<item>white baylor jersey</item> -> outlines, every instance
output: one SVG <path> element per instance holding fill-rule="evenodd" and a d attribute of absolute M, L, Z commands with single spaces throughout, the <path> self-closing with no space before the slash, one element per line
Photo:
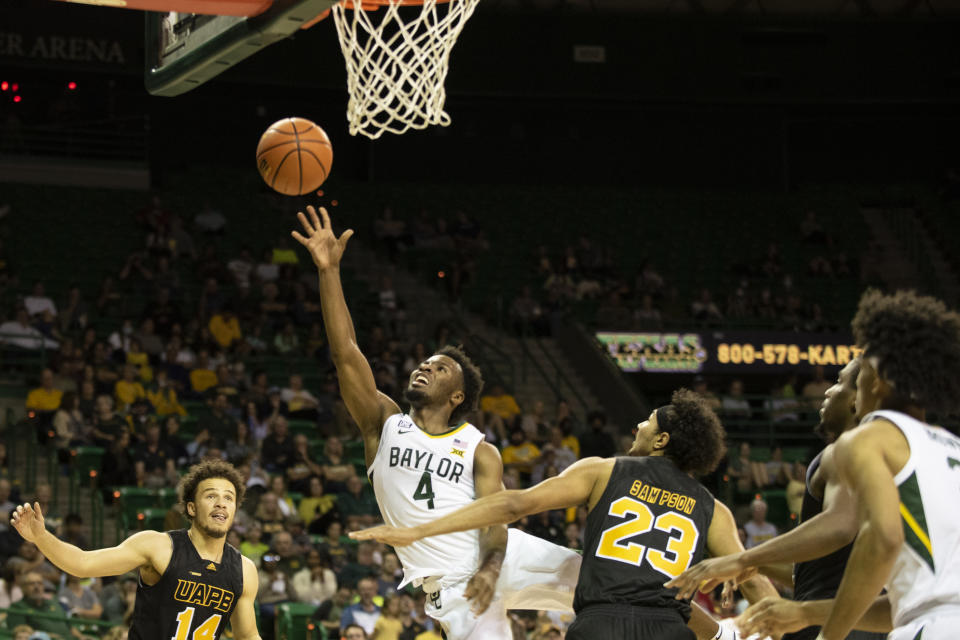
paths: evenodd
<path fill-rule="evenodd" d="M 900 627 L 920 618 L 960 615 L 960 518 L 956 509 L 960 503 L 960 439 L 944 429 L 928 425 L 899 412 L 889 411 L 876 411 L 867 416 L 863 422 L 879 418 L 889 421 L 899 428 L 909 442 L 910 456 L 906 464 L 895 477 L 900 499 L 899 506 L 905 539 L 892 570 L 887 584 L 894 627 Z"/>
<path fill-rule="evenodd" d="M 477 428 L 466 422 L 442 435 L 431 435 L 419 428 L 408 414 L 396 414 L 389 417 L 384 424 L 376 457 L 368 471 L 384 521 L 391 526 L 408 527 L 426 523 L 451 513 L 475 500 L 474 473 L 474 455 L 477 447 L 486 438 Z M 401 587 L 416 579 L 430 576 L 441 577 L 444 585 L 452 584 L 474 573 L 479 565 L 479 531 L 474 530 L 430 537 L 395 550 L 405 571 Z"/>

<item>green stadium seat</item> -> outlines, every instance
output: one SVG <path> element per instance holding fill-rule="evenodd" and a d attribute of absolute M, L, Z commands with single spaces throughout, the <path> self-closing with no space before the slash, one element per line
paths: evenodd
<path fill-rule="evenodd" d="M 168 509 L 152 507 L 143 510 L 137 514 L 137 518 L 142 524 L 143 529 L 159 531 L 165 531 L 164 525 Z"/>
<path fill-rule="evenodd" d="M 315 605 L 303 603 L 281 603 L 277 608 L 275 640 L 327 640 L 327 635 L 322 626 L 314 624 L 310 619 L 316 609 Z"/>
<path fill-rule="evenodd" d="M 288 421 L 289 431 L 294 435 L 305 435 L 309 438 L 315 436 L 318 432 L 317 422 L 310 420 L 296 420 L 292 419 Z"/>

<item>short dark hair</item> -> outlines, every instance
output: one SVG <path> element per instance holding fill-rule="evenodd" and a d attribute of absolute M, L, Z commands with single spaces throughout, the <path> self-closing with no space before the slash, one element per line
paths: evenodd
<path fill-rule="evenodd" d="M 670 438 L 664 452 L 683 472 L 701 476 L 713 471 L 726 453 L 726 432 L 715 412 L 711 409 L 704 398 L 689 389 L 681 388 L 673 393 L 670 405 L 665 409 L 670 419 L 668 429 L 664 429 L 664 425 L 658 424 L 659 430 L 669 432 Z"/>
<path fill-rule="evenodd" d="M 939 412 L 954 412 L 960 402 L 960 315 L 948 309 L 944 303 L 932 297 L 919 295 L 912 291 L 899 291 L 891 295 L 886 295 L 875 289 L 868 289 L 861 298 L 852 326 L 857 345 L 865 349 L 864 357 L 877 358 L 878 374 L 893 386 L 894 401 L 904 405 L 912 405 Z"/>
<path fill-rule="evenodd" d="M 343 628 L 342 633 L 346 637 L 347 632 L 353 629 L 359 629 L 363 634 L 364 639 L 368 638 L 368 635 L 363 627 L 358 624 L 354 623 L 347 625 Z"/>
<path fill-rule="evenodd" d="M 238 508 L 242 504 L 245 493 L 245 483 L 243 477 L 232 464 L 221 460 L 213 459 L 207 459 L 191 467 L 181 480 L 178 486 L 178 507 L 190 522 L 193 518 L 186 508 L 187 502 L 194 502 L 197 489 L 201 482 L 208 479 L 225 479 L 232 483 L 236 492 L 236 503 Z"/>
<path fill-rule="evenodd" d="M 480 369 L 463 350 L 462 347 L 448 345 L 436 351 L 435 355 L 442 355 L 450 358 L 458 363 L 461 369 L 463 377 L 463 387 L 464 401 L 452 411 L 449 420 L 450 425 L 459 424 L 468 414 L 477 409 L 480 395 L 485 384 Z"/>

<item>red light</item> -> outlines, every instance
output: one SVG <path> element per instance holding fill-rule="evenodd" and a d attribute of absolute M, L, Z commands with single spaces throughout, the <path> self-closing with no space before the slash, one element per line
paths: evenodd
<path fill-rule="evenodd" d="M 120 497 L 121 493 L 120 491 L 114 491 L 113 495 L 115 499 L 118 499 Z"/>
<path fill-rule="evenodd" d="M 68 90 L 75 90 L 77 87 L 77 83 L 73 81 L 69 81 L 67 85 Z"/>
<path fill-rule="evenodd" d="M 137 515 L 137 519 L 140 520 L 144 520 L 145 518 L 145 514 L 143 513 L 138 513 Z"/>
<path fill-rule="evenodd" d="M 99 473 L 95 470 L 90 470 L 89 472 L 89 476 L 92 478 L 96 478 L 98 474 Z"/>
<path fill-rule="evenodd" d="M 13 101 L 16 103 L 17 103 L 21 102 L 22 98 L 21 96 L 17 95 L 13 97 Z"/>
<path fill-rule="evenodd" d="M 19 90 L 19 86 L 18 83 L 13 83 L 11 86 L 12 91 L 16 92 L 17 91 Z"/>
<path fill-rule="evenodd" d="M 437 276 L 442 279 L 443 278 L 445 277 L 445 272 L 443 271 L 438 271 Z"/>
<path fill-rule="evenodd" d="M 0 91 L 7 91 L 9 87 L 9 83 L 7 81 L 3 81 L 1 82 L 0 83 Z"/>

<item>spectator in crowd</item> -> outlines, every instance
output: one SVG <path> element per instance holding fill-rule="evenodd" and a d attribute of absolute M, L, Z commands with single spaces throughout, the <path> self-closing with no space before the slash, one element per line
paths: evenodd
<path fill-rule="evenodd" d="M 126 421 L 114 411 L 114 400 L 110 395 L 102 394 L 96 399 L 96 412 L 91 432 L 95 445 L 106 448 L 119 437 L 121 433 L 129 431 Z"/>
<path fill-rule="evenodd" d="M 700 292 L 698 297 L 691 305 L 690 309 L 691 315 L 694 319 L 704 323 L 714 323 L 723 319 L 723 315 L 713 300 L 711 292 L 704 287 Z"/>
<path fill-rule="evenodd" d="M 391 594 L 396 594 L 403 574 L 398 557 L 393 553 L 385 553 L 383 557 L 379 574 L 377 591 L 379 595 L 385 597 Z"/>
<path fill-rule="evenodd" d="M 605 457 L 610 457 L 616 452 L 616 445 L 612 437 L 606 430 L 607 419 L 605 413 L 598 411 L 594 411 L 588 417 L 590 429 L 587 433 L 580 437 L 580 456 L 585 458 L 594 456 Z"/>
<path fill-rule="evenodd" d="M 343 445 L 341 439 L 336 436 L 329 436 L 324 445 L 324 455 L 317 461 L 322 467 L 325 480 L 324 489 L 327 493 L 341 493 L 347 489 L 346 483 L 352 477 L 356 476 L 356 469 L 346 458 Z"/>
<path fill-rule="evenodd" d="M 79 514 L 71 512 L 66 515 L 63 522 L 62 532 L 59 536 L 62 540 L 83 550 L 87 550 L 89 546 L 87 538 L 84 532 L 83 520 Z"/>
<path fill-rule="evenodd" d="M 131 619 L 133 613 L 138 582 L 138 576 L 136 572 L 131 572 L 121 575 L 118 580 L 103 588 L 101 592 L 101 599 L 104 612 L 102 617 L 115 624 L 122 624 Z"/>
<path fill-rule="evenodd" d="M 336 577 L 330 565 L 330 559 L 316 549 L 310 549 L 306 556 L 306 566 L 299 570 L 293 577 L 293 584 L 299 601 L 319 606 L 324 602 L 334 597 L 338 589 Z"/>
<path fill-rule="evenodd" d="M 141 474 L 147 487 L 158 488 L 168 486 L 175 486 L 178 478 L 178 474 L 173 453 L 161 440 L 161 427 L 154 418 L 150 418 L 145 429 L 144 440 L 136 446 L 134 455 L 135 469 L 142 468 Z"/>
<path fill-rule="evenodd" d="M 51 369 L 46 368 L 41 371 L 40 386 L 30 391 L 27 397 L 25 405 L 27 410 L 35 412 L 41 416 L 45 416 L 48 421 L 52 420 L 53 414 L 60 406 L 63 394 L 61 390 L 54 388 L 53 384 L 54 380 L 54 374 Z"/>
<path fill-rule="evenodd" d="M 693 391 L 706 400 L 708 405 L 713 411 L 721 411 L 721 401 L 713 392 L 709 390 L 706 380 L 703 376 L 698 375 L 693 378 Z"/>
<path fill-rule="evenodd" d="M 750 444 L 745 441 L 739 444 L 737 455 L 731 459 L 727 467 L 727 473 L 734 483 L 734 488 L 737 494 L 745 495 L 751 493 L 754 488 L 758 486 L 753 469 L 753 463 L 750 458 L 751 454 Z"/>
<path fill-rule="evenodd" d="M 294 453 L 290 464 L 286 470 L 286 477 L 291 490 L 300 493 L 306 493 L 310 491 L 310 478 L 324 473 L 322 467 L 312 459 L 309 450 L 309 441 L 306 435 L 301 433 L 294 436 Z"/>
<path fill-rule="evenodd" d="M 9 479 L 4 477 L 0 477 L 0 531 L 6 530 L 10 517 L 10 512 L 18 506 L 12 499 L 12 486 Z"/>
<path fill-rule="evenodd" d="M 60 331 L 64 333 L 71 333 L 84 330 L 88 322 L 88 309 L 81 290 L 77 284 L 71 284 L 67 294 L 67 298 L 61 312 L 58 317 Z"/>
<path fill-rule="evenodd" d="M 739 379 L 735 379 L 730 382 L 727 394 L 721 399 L 721 407 L 722 415 L 726 417 L 743 418 L 749 418 L 751 415 L 751 409 L 749 403 L 743 395 L 743 382 Z"/>
<path fill-rule="evenodd" d="M 146 393 L 155 414 L 161 417 L 172 416 L 186 416 L 187 412 L 184 406 L 180 403 L 174 383 L 170 379 L 166 369 L 159 369 L 152 384 Z"/>
<path fill-rule="evenodd" d="M 265 640 L 272 640 L 277 605 L 287 602 L 297 602 L 297 596 L 291 580 L 279 566 L 280 556 L 268 553 L 261 558 L 262 565 L 259 571 L 259 587 L 257 598 L 260 608 L 260 624 L 261 634 Z"/>
<path fill-rule="evenodd" d="M 219 382 L 215 373 L 210 367 L 209 360 L 209 352 L 205 349 L 200 349 L 197 355 L 195 363 L 189 374 L 189 379 L 193 393 L 197 395 L 202 394 L 209 389 L 216 386 Z"/>
<path fill-rule="evenodd" d="M 341 631 L 340 621 L 344 611 L 350 604 L 353 594 L 350 588 L 343 586 L 339 586 L 334 596 L 326 600 L 319 606 L 314 614 L 313 619 L 318 622 L 324 629 L 329 637 L 334 638 L 339 636 Z"/>
<path fill-rule="evenodd" d="M 265 541 L 271 544 L 273 536 L 284 529 L 285 518 L 280 508 L 280 500 L 278 496 L 271 491 L 263 493 L 257 505 L 254 517 L 261 525 Z"/>
<path fill-rule="evenodd" d="M 237 421 L 228 414 L 230 408 L 226 393 L 217 392 L 210 406 L 210 412 L 203 415 L 199 420 L 197 426 L 198 430 L 207 430 L 214 439 L 225 442 L 225 441 L 236 434 L 236 425 Z"/>
<path fill-rule="evenodd" d="M 229 350 L 242 341 L 242 333 L 239 320 L 235 314 L 232 305 L 227 303 L 217 312 L 212 315 L 208 324 L 208 328 L 214 339 L 221 349 Z"/>
<path fill-rule="evenodd" d="M 319 406 L 319 401 L 311 392 L 304 388 L 302 375 L 294 374 L 289 377 L 289 387 L 282 389 L 281 394 L 281 398 L 286 405 L 289 417 L 293 419 L 297 419 L 316 420 Z"/>
<path fill-rule="evenodd" d="M 824 368 L 821 364 L 814 368 L 814 378 L 803 386 L 802 395 L 808 407 L 815 409 L 819 407 L 823 399 L 825 393 L 833 384 L 826 380 L 824 374 Z"/>
<path fill-rule="evenodd" d="M 53 299 L 46 295 L 44 285 L 42 281 L 36 281 L 32 288 L 31 295 L 27 296 L 23 299 L 23 304 L 30 317 L 35 318 L 42 316 L 44 312 L 50 312 L 55 318 L 57 314 L 57 309 Z"/>
<path fill-rule="evenodd" d="M 275 533 L 271 538 L 272 554 L 277 557 L 277 567 L 288 579 L 292 579 L 293 575 L 305 567 L 304 560 L 294 542 L 291 534 L 287 530 L 282 530 Z"/>
<path fill-rule="evenodd" d="M 120 431 L 109 440 L 104 440 L 102 445 L 107 450 L 102 460 L 101 473 L 101 485 L 106 488 L 105 492 L 112 494 L 110 487 L 129 485 L 133 484 L 135 476 L 134 468 L 135 464 L 130 452 L 130 433 L 124 425 Z"/>
<path fill-rule="evenodd" d="M 80 398 L 76 393 L 68 392 L 63 395 L 60 406 L 53 416 L 52 422 L 55 434 L 53 444 L 61 452 L 60 461 L 62 465 L 69 460 L 69 448 L 87 444 L 87 434 L 88 428 L 83 414 L 80 408 Z"/>
<path fill-rule="evenodd" d="M 5 567 L 13 571 L 14 575 L 19 576 L 27 572 L 35 572 L 42 578 L 45 587 L 52 591 L 59 582 L 60 573 L 45 557 L 32 542 L 21 541 L 17 553 L 7 560 Z"/>
<path fill-rule="evenodd" d="M 125 412 L 138 400 L 146 399 L 146 392 L 143 386 L 137 378 L 137 374 L 134 365 L 130 364 L 126 364 L 123 368 L 123 375 L 122 379 L 117 381 L 115 385 L 114 391 L 118 407 Z"/>
<path fill-rule="evenodd" d="M 250 288 L 251 277 L 254 271 L 255 265 L 252 256 L 252 252 L 249 246 L 242 246 L 238 256 L 227 263 L 227 268 L 233 276 L 235 285 L 241 290 L 245 290 Z"/>
<path fill-rule="evenodd" d="M 59 346 L 56 341 L 45 336 L 32 325 L 27 310 L 21 306 L 16 309 L 15 320 L 3 322 L 0 326 L 0 343 L 28 350 L 55 349 Z"/>
<path fill-rule="evenodd" d="M 510 434 L 510 445 L 503 449 L 502 454 L 504 469 L 516 469 L 520 474 L 521 478 L 528 481 L 535 463 L 541 454 L 540 449 L 527 439 L 525 432 L 520 428 L 514 428 Z"/>
<path fill-rule="evenodd" d="M 514 329 L 519 335 L 545 335 L 549 333 L 549 324 L 540 303 L 533 297 L 530 285 L 524 285 L 519 296 L 514 299 L 510 307 L 510 314 Z"/>
<path fill-rule="evenodd" d="M 239 549 L 243 555 L 249 558 L 259 567 L 261 566 L 261 559 L 269 550 L 269 546 L 262 539 L 263 531 L 262 526 L 259 521 L 255 520 L 247 529 Z"/>
<path fill-rule="evenodd" d="M 300 339 L 296 332 L 295 325 L 291 322 L 286 322 L 283 326 L 282 330 L 276 334 L 273 345 L 276 352 L 281 355 L 286 355 L 298 352 L 300 348 Z"/>
<path fill-rule="evenodd" d="M 376 620 L 373 631 L 370 637 L 373 640 L 398 640 L 401 632 L 403 631 L 403 623 L 401 619 L 400 597 L 394 592 L 384 596 L 384 603 L 381 612 L 381 616 Z"/>
<path fill-rule="evenodd" d="M 576 461 L 577 457 L 576 453 L 567 446 L 564 442 L 565 437 L 562 429 L 558 426 L 550 427 L 550 438 L 548 443 L 543 446 L 542 451 L 552 450 L 554 454 L 553 463 L 556 467 L 558 473 L 562 472 Z"/>
<path fill-rule="evenodd" d="M 751 519 L 743 527 L 746 533 L 746 540 L 744 544 L 745 548 L 749 549 L 776 536 L 778 532 L 775 526 L 766 520 L 768 505 L 763 499 L 757 498 L 751 504 Z"/>
<path fill-rule="evenodd" d="M 361 579 L 358 583 L 357 590 L 360 597 L 360 601 L 345 608 L 341 617 L 341 627 L 345 629 L 349 626 L 355 624 L 360 626 L 366 634 L 371 634 L 381 613 L 381 609 L 372 601 L 376 594 L 376 578 L 369 577 Z"/>
<path fill-rule="evenodd" d="M 499 416 L 508 427 L 512 427 L 517 419 L 521 414 L 521 410 L 514 397 L 504 389 L 503 385 L 499 383 L 494 383 L 488 392 L 481 397 L 480 405 L 480 409 L 485 412 L 490 412 Z"/>
<path fill-rule="evenodd" d="M 371 487 L 365 480 L 354 474 L 346 480 L 346 491 L 337 495 L 337 503 L 339 512 L 349 531 L 372 526 L 379 517 L 379 509 Z"/>
<path fill-rule="evenodd" d="M 103 608 L 97 594 L 89 587 L 84 585 L 80 578 L 66 573 L 64 585 L 59 589 L 58 598 L 69 617 L 99 620 L 103 612 Z"/>
<path fill-rule="evenodd" d="M 318 475 L 314 475 L 309 478 L 307 495 L 301 500 L 298 506 L 298 512 L 303 521 L 307 524 L 308 530 L 311 534 L 323 534 L 332 522 L 340 517 L 336 507 L 336 495 L 325 495 L 322 478 Z"/>
<path fill-rule="evenodd" d="M 640 307 L 634 311 L 634 323 L 636 328 L 640 330 L 659 330 L 662 326 L 662 319 L 660 311 L 654 305 L 653 296 L 647 293 L 642 295 Z"/>
<path fill-rule="evenodd" d="M 528 439 L 534 442 L 541 442 L 545 440 L 549 430 L 549 419 L 546 414 L 546 407 L 543 401 L 538 399 L 529 406 L 533 407 L 522 415 L 520 426 L 524 431 Z"/>
<path fill-rule="evenodd" d="M 271 473 L 285 473 L 286 469 L 294 463 L 296 453 L 292 436 L 288 433 L 288 421 L 284 416 L 280 415 L 273 419 L 270 433 L 263 441 L 261 445 L 261 462 L 265 470 Z"/>
<path fill-rule="evenodd" d="M 43 577 L 34 570 L 26 570 L 20 574 L 19 583 L 24 595 L 22 599 L 11 604 L 6 621 L 8 628 L 14 628 L 20 625 L 28 625 L 36 630 L 47 633 L 56 640 L 68 640 L 72 638 L 82 639 L 82 635 L 68 624 L 66 615 L 56 600 L 45 598 L 45 586 Z"/>
<path fill-rule="evenodd" d="M 0 582 L 0 609 L 8 609 L 13 603 L 23 599 L 23 592 L 16 580 L 14 568 L 4 567 L 1 573 Z"/>

